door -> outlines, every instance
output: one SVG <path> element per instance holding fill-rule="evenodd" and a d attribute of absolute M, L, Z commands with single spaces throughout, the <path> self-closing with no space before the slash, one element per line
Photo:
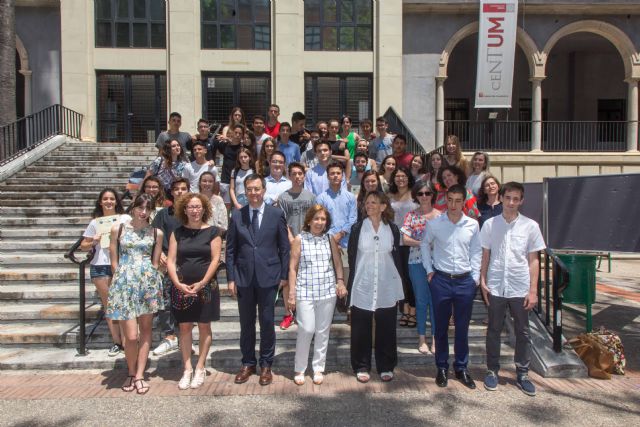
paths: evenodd
<path fill-rule="evenodd" d="M 114 73 L 110 72 L 97 74 L 97 94 L 98 140 L 106 142 L 147 142 L 150 138 L 154 140 L 165 127 L 166 115 L 166 78 L 164 73 Z"/>

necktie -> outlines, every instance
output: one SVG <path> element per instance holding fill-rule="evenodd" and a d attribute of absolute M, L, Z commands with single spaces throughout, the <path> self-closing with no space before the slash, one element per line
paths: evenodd
<path fill-rule="evenodd" d="M 258 214 L 259 213 L 258 209 L 254 209 L 253 211 L 251 223 L 252 231 L 255 237 L 255 235 L 257 235 L 259 227 L 259 223 Z"/>

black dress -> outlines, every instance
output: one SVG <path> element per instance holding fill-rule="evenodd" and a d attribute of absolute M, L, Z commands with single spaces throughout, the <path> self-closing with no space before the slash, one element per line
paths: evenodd
<path fill-rule="evenodd" d="M 176 260 L 178 275 L 182 282 L 188 285 L 200 281 L 205 275 L 211 262 L 211 242 L 218 234 L 218 229 L 214 226 L 202 229 L 192 229 L 180 225 L 173 233 L 177 242 L 177 255 Z M 189 322 L 205 323 L 220 320 L 220 296 L 218 287 L 216 284 L 211 291 L 211 300 L 205 302 L 199 297 L 193 297 L 197 300 L 186 309 L 180 310 L 172 306 L 172 313 L 178 323 Z"/>

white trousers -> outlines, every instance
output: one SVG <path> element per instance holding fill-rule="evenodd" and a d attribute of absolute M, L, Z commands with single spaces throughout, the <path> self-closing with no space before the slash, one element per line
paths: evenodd
<path fill-rule="evenodd" d="M 314 350 L 312 364 L 313 372 L 324 372 L 330 332 L 336 301 L 336 297 L 330 298 L 318 301 L 296 301 L 297 334 L 295 360 L 295 372 L 305 372 L 308 365 L 309 351 L 312 338 L 315 336 L 314 343 Z"/>

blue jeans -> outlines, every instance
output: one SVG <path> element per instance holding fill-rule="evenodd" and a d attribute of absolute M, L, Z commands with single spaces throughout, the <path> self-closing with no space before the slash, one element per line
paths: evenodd
<path fill-rule="evenodd" d="M 475 282 L 471 275 L 462 278 L 452 279 L 436 272 L 430 282 L 436 321 L 435 337 L 436 343 L 435 361 L 438 368 L 448 369 L 449 350 L 448 335 L 449 319 L 453 311 L 455 322 L 455 333 L 454 350 L 455 354 L 454 367 L 455 371 L 467 370 L 469 352 L 468 339 L 469 324 L 471 319 L 474 298 L 477 290 Z"/>
<path fill-rule="evenodd" d="M 421 263 L 408 264 L 410 280 L 411 281 L 415 296 L 416 308 L 417 328 L 418 334 L 422 336 L 426 335 L 426 326 L 427 316 L 430 320 L 431 330 L 431 335 L 435 336 L 435 327 L 433 301 L 432 302 L 431 292 L 428 284 L 426 271 Z"/>

